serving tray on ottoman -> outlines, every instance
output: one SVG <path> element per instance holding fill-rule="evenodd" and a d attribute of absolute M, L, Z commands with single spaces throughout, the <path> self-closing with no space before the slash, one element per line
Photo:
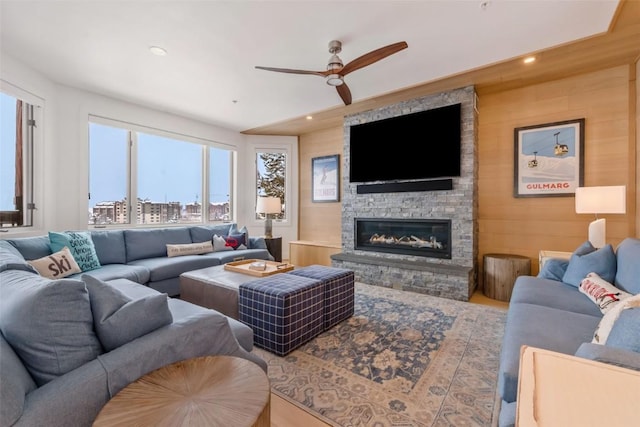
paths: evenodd
<path fill-rule="evenodd" d="M 293 270 L 295 267 L 291 264 L 273 261 L 268 261 L 256 259 L 246 259 L 248 260 L 243 260 L 231 262 L 224 264 L 224 269 L 230 271 L 246 274 L 258 277 L 263 277 L 279 273 L 287 272 Z M 258 264 L 265 266 L 263 270 L 258 267 Z"/>

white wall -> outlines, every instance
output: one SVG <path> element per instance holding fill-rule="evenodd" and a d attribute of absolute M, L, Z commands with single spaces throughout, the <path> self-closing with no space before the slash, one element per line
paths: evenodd
<path fill-rule="evenodd" d="M 56 84 L 40 73 L 30 69 L 10 56 L 1 53 L 0 72 L 3 88 L 14 88 L 22 93 L 35 95 L 36 99 L 42 99 L 44 119 L 37 129 L 43 133 L 42 146 L 38 152 L 43 154 L 37 167 L 43 172 L 39 187 L 44 189 L 43 198 L 36 201 L 39 217 L 36 227 L 10 231 L 9 235 L 41 235 L 50 230 L 78 230 L 87 228 L 88 162 L 88 116 L 94 115 L 201 138 L 227 145 L 238 152 L 237 166 L 238 174 L 236 185 L 236 220 L 240 226 L 247 225 L 251 235 L 263 235 L 264 224 L 254 219 L 255 199 L 255 165 L 252 147 L 256 144 L 288 146 L 292 152 L 291 164 L 296 167 L 288 181 L 295 185 L 287 190 L 293 205 L 290 212 L 297 214 L 297 137 L 269 137 L 249 136 L 197 121 L 62 85 Z M 284 226 L 274 223 L 274 235 L 283 235 L 283 240 L 295 240 L 297 236 L 297 219 Z"/>

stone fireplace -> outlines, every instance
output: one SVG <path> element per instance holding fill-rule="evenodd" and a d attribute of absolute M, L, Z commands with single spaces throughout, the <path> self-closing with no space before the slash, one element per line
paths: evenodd
<path fill-rule="evenodd" d="M 342 186 L 342 252 L 332 256 L 332 266 L 354 270 L 357 281 L 369 284 L 417 292 L 459 300 L 468 301 L 476 286 L 477 255 L 477 175 L 475 89 L 470 86 L 464 88 L 411 100 L 345 117 Z M 352 125 L 454 104 L 461 103 L 462 138 L 461 153 L 461 176 L 451 178 L 452 186 L 442 188 L 435 186 L 434 190 L 394 191 L 394 185 L 381 187 L 392 189 L 379 192 L 358 191 L 359 184 L 349 182 L 350 129 Z M 416 152 L 406 154 L 424 156 L 426 168 L 432 162 L 437 162 L 437 147 L 416 147 Z"/>

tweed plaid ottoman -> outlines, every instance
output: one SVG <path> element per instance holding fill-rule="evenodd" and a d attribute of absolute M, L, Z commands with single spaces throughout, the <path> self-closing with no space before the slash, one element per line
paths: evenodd
<path fill-rule="evenodd" d="M 323 332 L 324 286 L 320 280 L 281 273 L 244 283 L 239 286 L 239 320 L 252 328 L 254 333 L 254 344 L 280 356 L 286 355 L 293 350 Z"/>
<path fill-rule="evenodd" d="M 324 330 L 327 330 L 344 320 L 350 318 L 354 313 L 354 272 L 350 270 L 346 269 L 316 265 L 305 267 L 288 272 L 288 274 L 301 276 L 319 280 L 323 282 L 324 286 Z"/>

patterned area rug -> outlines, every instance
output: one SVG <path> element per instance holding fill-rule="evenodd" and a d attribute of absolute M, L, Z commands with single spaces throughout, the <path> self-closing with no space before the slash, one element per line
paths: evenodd
<path fill-rule="evenodd" d="M 268 372 L 273 392 L 331 425 L 344 427 L 427 426 L 490 426 L 496 389 L 500 348 L 507 310 L 356 283 L 355 315 L 284 357 L 279 357 L 258 348 L 253 350 L 268 362 Z"/>

